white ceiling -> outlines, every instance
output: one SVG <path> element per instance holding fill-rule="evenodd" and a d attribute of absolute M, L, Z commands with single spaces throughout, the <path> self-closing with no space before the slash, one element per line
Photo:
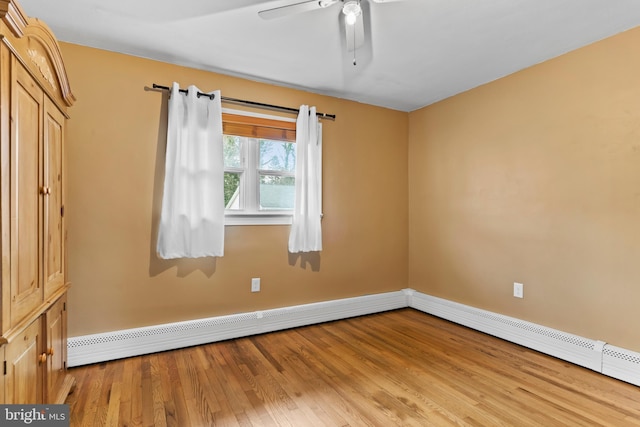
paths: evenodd
<path fill-rule="evenodd" d="M 628 29 L 640 25 L 640 0 L 406 0 L 397 2 L 379 3 L 363 0 L 365 31 L 369 42 L 356 50 L 357 66 L 353 66 L 353 54 L 346 51 L 341 25 L 339 5 L 273 20 L 263 20 L 257 11 L 303 1 L 292 0 L 19 0 L 25 12 L 46 22 L 60 40 L 64 41 L 262 81 L 404 111 L 411 111 Z"/>

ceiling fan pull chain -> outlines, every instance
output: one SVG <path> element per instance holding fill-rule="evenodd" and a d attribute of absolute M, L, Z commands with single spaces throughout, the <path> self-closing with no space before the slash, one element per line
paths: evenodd
<path fill-rule="evenodd" d="M 356 24 L 352 25 L 353 29 L 353 38 L 354 42 L 353 51 L 353 66 L 355 66 L 357 65 L 356 58 L 356 49 L 357 51 L 356 44 L 356 32 L 355 25 Z"/>

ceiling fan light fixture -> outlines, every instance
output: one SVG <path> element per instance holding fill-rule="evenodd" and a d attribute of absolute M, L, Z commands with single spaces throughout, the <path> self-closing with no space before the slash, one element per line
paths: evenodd
<path fill-rule="evenodd" d="M 358 17 L 362 14 L 362 10 L 359 1 L 355 0 L 352 0 L 345 2 L 342 11 L 345 16 L 345 23 L 348 25 L 354 25 L 356 22 Z"/>

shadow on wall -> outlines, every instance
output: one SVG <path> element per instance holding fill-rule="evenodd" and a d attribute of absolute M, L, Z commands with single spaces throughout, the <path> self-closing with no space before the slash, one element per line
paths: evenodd
<path fill-rule="evenodd" d="M 152 202 L 151 238 L 149 244 L 149 271 L 150 277 L 154 277 L 167 270 L 177 267 L 177 276 L 182 278 L 187 276 L 196 271 L 200 271 L 208 277 L 212 277 L 216 270 L 217 258 L 213 257 L 208 257 L 193 259 L 181 258 L 183 259 L 162 259 L 158 257 L 156 248 L 163 194 L 165 162 L 168 109 L 168 104 L 169 92 L 145 87 L 145 90 L 150 91 L 160 92 L 162 96 L 161 108 L 160 109 L 154 178 L 154 184 Z"/>
<path fill-rule="evenodd" d="M 320 252 L 296 253 L 292 253 L 288 252 L 288 261 L 290 266 L 295 266 L 299 258 L 300 260 L 300 268 L 305 269 L 305 271 L 309 265 L 313 272 L 320 272 L 321 259 Z"/>

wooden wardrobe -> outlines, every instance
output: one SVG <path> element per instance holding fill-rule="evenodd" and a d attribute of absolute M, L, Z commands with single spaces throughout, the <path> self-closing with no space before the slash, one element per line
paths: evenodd
<path fill-rule="evenodd" d="M 36 404 L 41 403 L 63 403 L 74 383 L 66 368 L 67 338 L 67 289 L 65 247 L 64 145 L 67 110 L 74 102 L 58 43 L 49 28 L 41 21 L 27 16 L 15 0 L 0 0 L 0 250 L 1 256 L 0 299 L 0 370 L 0 403 Z"/>

